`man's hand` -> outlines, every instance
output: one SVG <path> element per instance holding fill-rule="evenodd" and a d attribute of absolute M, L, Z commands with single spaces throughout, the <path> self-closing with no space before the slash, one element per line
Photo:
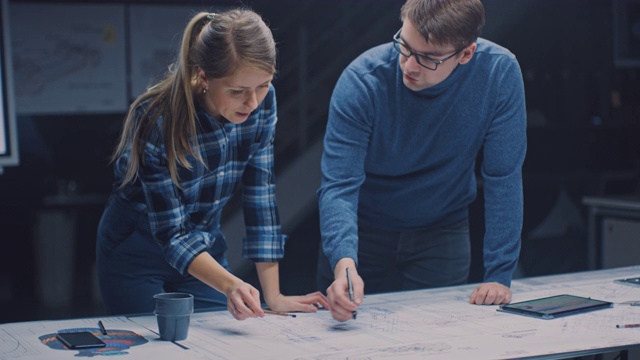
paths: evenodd
<path fill-rule="evenodd" d="M 336 320 L 343 322 L 354 318 L 353 314 L 357 311 L 357 307 L 362 304 L 364 293 L 364 283 L 362 279 L 358 274 L 353 260 L 349 258 L 344 258 L 339 261 L 335 268 L 335 280 L 327 289 L 327 295 L 332 316 Z M 349 299 L 348 285 L 346 271 L 347 268 L 350 268 L 350 275 L 352 282 L 354 293 L 354 302 Z"/>
<path fill-rule="evenodd" d="M 496 282 L 492 282 L 490 283 L 482 283 L 473 291 L 470 297 L 469 303 L 481 305 L 493 305 L 506 304 L 510 302 L 512 297 L 511 290 L 506 286 Z"/>

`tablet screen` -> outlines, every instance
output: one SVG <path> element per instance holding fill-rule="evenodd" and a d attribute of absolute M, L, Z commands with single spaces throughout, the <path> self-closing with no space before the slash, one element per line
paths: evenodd
<path fill-rule="evenodd" d="M 613 303 L 604 301 L 588 298 L 565 294 L 531 300 L 503 305 L 497 311 L 501 311 L 531 316 L 548 319 L 596 310 L 612 307 Z"/>
<path fill-rule="evenodd" d="M 615 283 L 623 284 L 625 285 L 640 286 L 640 277 L 632 277 L 634 278 L 630 278 L 618 279 L 614 280 Z"/>

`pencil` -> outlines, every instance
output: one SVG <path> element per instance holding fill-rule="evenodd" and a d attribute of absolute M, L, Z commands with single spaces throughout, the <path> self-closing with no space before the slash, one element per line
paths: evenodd
<path fill-rule="evenodd" d="M 100 329 L 102 334 L 105 335 L 107 335 L 107 332 L 101 320 L 99 322 L 98 320 L 98 325 Z"/>
<path fill-rule="evenodd" d="M 616 325 L 616 328 L 639 328 L 640 326 L 640 324 L 623 324 L 619 325 Z"/>
<path fill-rule="evenodd" d="M 297 316 L 294 314 L 287 313 L 285 312 L 281 312 L 269 310 L 263 310 L 265 314 L 282 316 L 295 318 Z"/>

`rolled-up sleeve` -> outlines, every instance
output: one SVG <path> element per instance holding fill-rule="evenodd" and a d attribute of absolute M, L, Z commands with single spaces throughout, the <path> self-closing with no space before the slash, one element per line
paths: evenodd
<path fill-rule="evenodd" d="M 242 193 L 246 234 L 243 250 L 243 257 L 258 262 L 275 262 L 283 259 L 286 236 L 281 233 L 281 228 L 275 193 L 274 154 L 274 147 L 275 129 L 277 121 L 276 110 L 275 94 L 272 88 L 259 114 L 260 119 L 257 123 L 262 127 L 254 145 L 256 150 L 251 156 L 243 175 L 243 189 Z"/>

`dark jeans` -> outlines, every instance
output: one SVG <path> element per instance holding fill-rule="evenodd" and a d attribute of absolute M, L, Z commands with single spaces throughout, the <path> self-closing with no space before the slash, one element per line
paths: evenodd
<path fill-rule="evenodd" d="M 99 224 L 96 251 L 97 271 L 101 294 L 108 314 L 136 314 L 153 312 L 154 308 L 153 295 L 163 292 L 186 292 L 194 295 L 194 307 L 199 308 L 226 306 L 226 297 L 222 294 L 190 275 L 184 276 L 166 262 L 161 246 L 153 238 L 150 232 L 148 219 L 146 215 L 131 210 L 112 197 L 103 214 Z M 209 252 L 223 267 L 229 268 L 225 257 L 226 243 L 217 240 Z"/>
<path fill-rule="evenodd" d="M 434 229 L 416 231 L 388 232 L 375 229 L 365 229 L 361 226 L 359 230 L 359 236 L 357 269 L 365 284 L 365 294 L 420 289 L 464 284 L 468 281 L 471 257 L 471 252 L 468 219 L 452 225 Z M 326 256 L 320 251 L 318 260 L 317 281 L 318 289 L 324 292 L 333 281 L 334 275 Z"/>

